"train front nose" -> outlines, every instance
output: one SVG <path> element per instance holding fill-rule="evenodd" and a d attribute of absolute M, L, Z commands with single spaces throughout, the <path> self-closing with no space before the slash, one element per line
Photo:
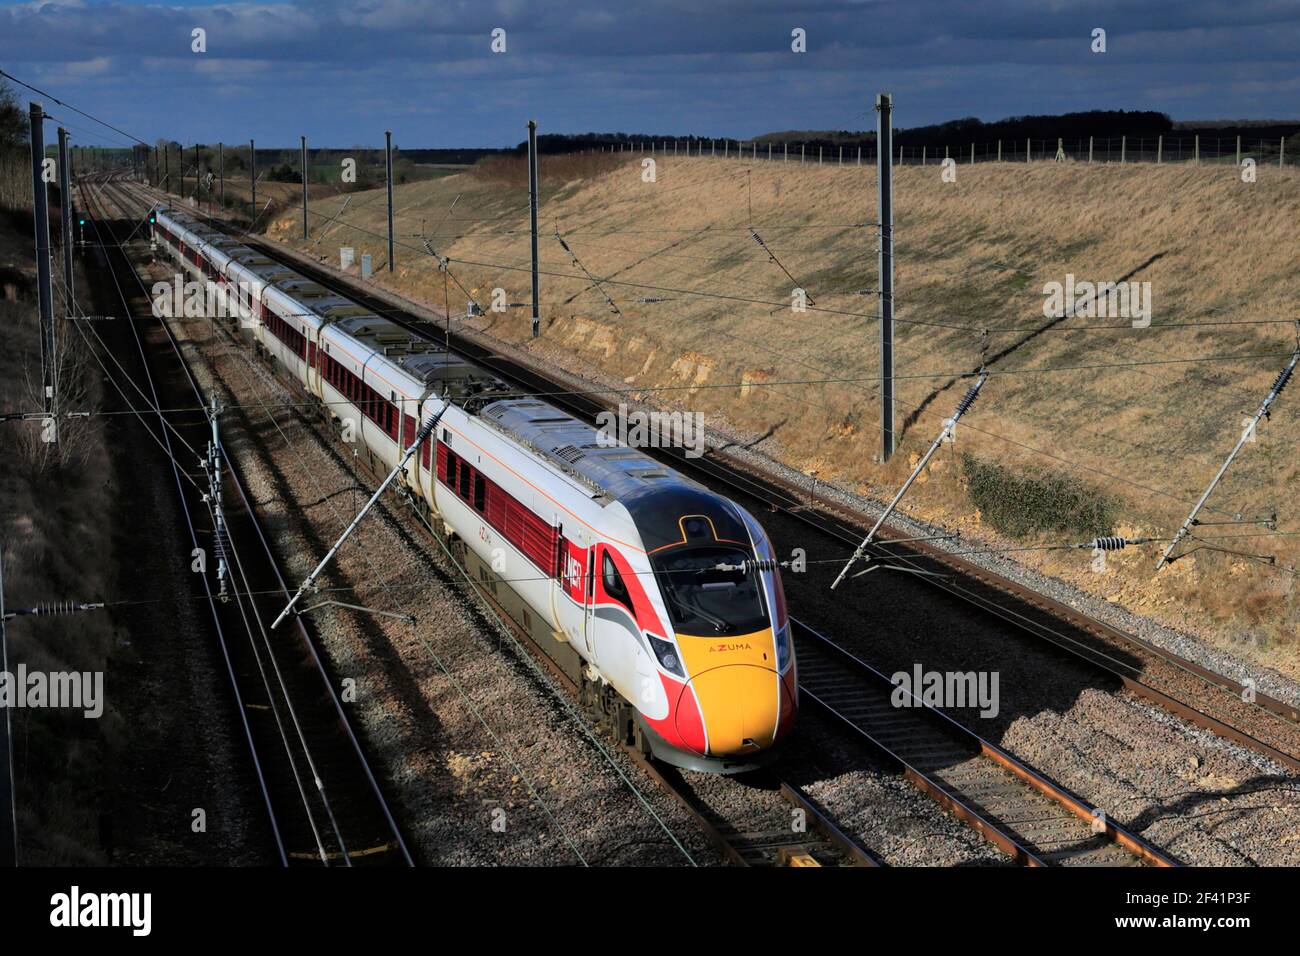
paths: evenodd
<path fill-rule="evenodd" d="M 748 663 L 716 665 L 695 675 L 687 685 L 698 703 L 704 726 L 707 757 L 741 757 L 759 752 L 771 746 L 777 737 L 782 713 L 792 711 L 793 703 L 785 684 L 771 667 Z M 683 717 L 679 708 L 679 729 Z"/>

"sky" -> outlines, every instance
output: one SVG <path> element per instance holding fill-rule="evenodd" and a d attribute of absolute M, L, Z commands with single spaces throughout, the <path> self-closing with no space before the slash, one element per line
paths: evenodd
<path fill-rule="evenodd" d="M 574 0 L 292 0 L 280 3 L 41 2 L 0 5 L 0 68 L 150 143 L 164 135 L 188 144 L 257 140 L 260 146 L 295 146 L 301 134 L 314 146 L 380 145 L 390 127 L 397 145 L 409 147 L 512 146 L 524 139 L 527 119 L 536 118 L 541 132 L 619 131 L 746 138 L 777 129 L 874 129 L 874 95 L 892 92 L 896 126 L 908 128 L 968 116 L 993 120 L 1015 115 L 1097 109 L 1154 109 L 1180 119 L 1295 119 L 1300 113 L 1300 0 L 1152 0 L 1076 3 L 1069 0 L 748 0 L 578 2 Z M 122 139 L 70 113 L 73 137 L 83 144 L 125 145 Z M 206 52 L 194 52 L 193 30 L 206 30 Z M 807 52 L 792 51 L 794 30 L 804 30 Z M 1105 53 L 1093 52 L 1095 29 L 1105 30 Z M 504 30 L 504 52 L 493 52 L 493 30 Z"/>

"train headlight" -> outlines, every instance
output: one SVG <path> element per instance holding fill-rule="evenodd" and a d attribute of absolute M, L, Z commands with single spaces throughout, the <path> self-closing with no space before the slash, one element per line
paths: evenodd
<path fill-rule="evenodd" d="M 677 651 L 671 642 L 656 637 L 647 633 L 646 636 L 661 666 L 666 670 L 678 677 L 684 677 L 684 671 Z"/>
<path fill-rule="evenodd" d="M 775 633 L 775 641 L 777 672 L 781 673 L 785 671 L 791 660 L 792 646 L 790 631 L 790 623 L 788 622 Z"/>

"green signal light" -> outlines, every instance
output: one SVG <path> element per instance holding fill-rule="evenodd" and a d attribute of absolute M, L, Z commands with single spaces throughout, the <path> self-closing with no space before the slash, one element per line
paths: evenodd
<path fill-rule="evenodd" d="M 79 225 L 85 225 L 85 220 L 86 219 L 83 218 L 79 219 Z"/>

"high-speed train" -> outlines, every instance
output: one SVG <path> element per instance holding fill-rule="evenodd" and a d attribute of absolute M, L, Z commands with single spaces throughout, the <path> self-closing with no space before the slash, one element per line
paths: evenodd
<path fill-rule="evenodd" d="M 183 267 L 183 276 L 217 293 L 221 316 L 241 315 L 244 334 L 322 406 L 376 472 L 388 473 L 414 441 L 420 424 L 441 411 L 437 426 L 397 476 L 438 533 L 456 545 L 469 570 L 580 686 L 582 700 L 609 728 L 671 765 L 716 772 L 740 772 L 764 762 L 793 725 L 797 709 L 797 679 L 789 622 L 773 545 L 748 511 L 543 401 L 512 388 L 486 370 L 343 297 L 184 212 L 159 208 L 152 214 L 154 241 Z"/>

